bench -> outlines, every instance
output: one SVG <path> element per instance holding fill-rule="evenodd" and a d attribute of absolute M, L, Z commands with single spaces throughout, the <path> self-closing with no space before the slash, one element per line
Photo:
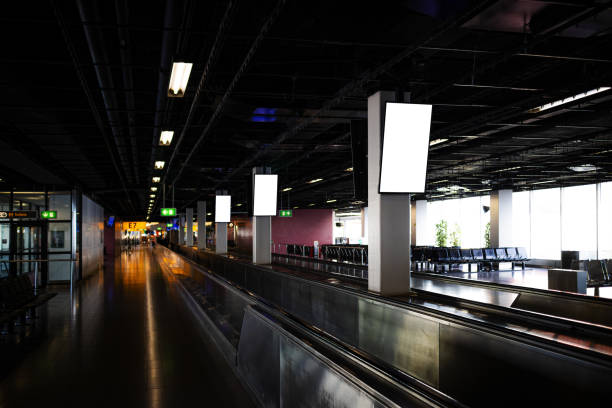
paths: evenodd
<path fill-rule="evenodd" d="M 35 308 L 45 303 L 56 295 L 56 293 L 52 293 L 36 294 L 30 278 L 26 275 L 22 275 L 15 277 L 11 277 L 0 280 L 0 325 L 8 325 L 11 331 L 14 322 L 19 321 L 23 322 L 29 317 L 33 316 Z"/>

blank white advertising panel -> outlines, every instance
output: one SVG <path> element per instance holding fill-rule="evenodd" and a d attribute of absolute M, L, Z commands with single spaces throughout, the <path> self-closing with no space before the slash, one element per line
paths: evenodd
<path fill-rule="evenodd" d="M 422 193 L 425 189 L 425 185 L 429 144 L 432 105 L 419 104 L 387 103 L 386 108 L 379 193 Z"/>
<path fill-rule="evenodd" d="M 215 222 L 230 222 L 231 218 L 231 195 L 217 195 L 215 205 Z"/>
<path fill-rule="evenodd" d="M 260 174 L 256 174 L 254 178 L 254 201 L 253 216 L 276 216 L 277 208 L 278 175 Z"/>

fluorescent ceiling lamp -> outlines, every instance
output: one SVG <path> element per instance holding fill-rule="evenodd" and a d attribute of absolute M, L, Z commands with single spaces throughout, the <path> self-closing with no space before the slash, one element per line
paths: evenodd
<path fill-rule="evenodd" d="M 436 189 L 436 191 L 443 192 L 453 192 L 462 191 L 466 192 L 470 191 L 470 189 L 462 186 L 456 185 L 452 185 L 448 187 L 440 187 Z"/>
<path fill-rule="evenodd" d="M 323 180 L 322 178 L 315 178 L 317 179 L 313 179 L 307 182 L 307 183 L 311 184 L 319 182 Z"/>
<path fill-rule="evenodd" d="M 584 164 L 582 165 L 577 166 L 573 166 L 567 167 L 571 170 L 577 172 L 588 172 L 598 170 L 602 169 L 600 168 L 602 167 L 598 167 L 592 164 Z"/>
<path fill-rule="evenodd" d="M 499 169 L 492 172 L 494 173 L 504 172 L 507 171 L 516 170 L 521 168 L 521 166 L 514 166 L 516 167 L 512 167 L 501 169 Z"/>
<path fill-rule="evenodd" d="M 156 161 L 154 166 L 156 170 L 157 169 L 160 170 L 164 168 L 165 162 L 163 161 Z"/>
<path fill-rule="evenodd" d="M 150 196 L 151 198 L 155 198 L 155 194 L 151 194 Z"/>
<path fill-rule="evenodd" d="M 546 181 L 542 181 L 530 183 L 533 184 L 538 184 L 553 183 L 557 181 L 555 180 L 550 180 Z"/>
<path fill-rule="evenodd" d="M 421 104 L 387 103 L 386 108 L 382 157 L 379 189 L 380 193 L 423 193 L 425 189 L 432 106 Z"/>
<path fill-rule="evenodd" d="M 350 168 L 346 168 L 345 171 L 348 172 L 353 172 L 353 167 L 348 167 Z"/>
<path fill-rule="evenodd" d="M 151 191 L 156 192 L 157 191 L 157 187 L 151 187 Z"/>
<path fill-rule="evenodd" d="M 312 203 L 308 204 L 308 206 L 314 206 L 315 204 L 316 203 Z"/>
<path fill-rule="evenodd" d="M 160 177 L 153 177 L 152 180 L 153 183 L 159 183 L 161 179 Z"/>
<path fill-rule="evenodd" d="M 174 62 L 170 79 L 168 94 L 169 97 L 183 97 L 185 93 L 186 88 L 192 67 L 193 63 L 179 62 Z"/>
<path fill-rule="evenodd" d="M 230 222 L 231 214 L 231 195 L 217 195 L 215 202 L 215 222 Z"/>
<path fill-rule="evenodd" d="M 338 201 L 335 199 L 329 199 L 331 200 L 327 200 L 326 203 L 332 203 Z"/>
<path fill-rule="evenodd" d="M 475 190 L 475 192 L 481 192 L 490 191 L 493 189 L 489 188 L 485 188 L 487 189 L 483 189 Z"/>
<path fill-rule="evenodd" d="M 429 142 L 429 146 L 434 146 L 438 144 L 444 143 L 445 142 L 449 140 L 445 138 L 440 138 L 442 139 L 436 139 Z"/>
<path fill-rule="evenodd" d="M 162 131 L 160 136 L 159 145 L 162 146 L 169 146 L 171 143 L 173 138 L 174 132 L 175 131 Z"/>
<path fill-rule="evenodd" d="M 600 87 L 569 97 L 552 102 L 534 108 L 527 111 L 530 113 L 537 113 L 549 109 L 557 107 L 561 105 L 569 103 L 586 97 L 609 90 L 611 87 Z"/>
<path fill-rule="evenodd" d="M 278 175 L 262 174 L 254 174 L 254 199 L 253 216 L 275 216 L 277 213 L 277 202 L 278 180 Z"/>
<path fill-rule="evenodd" d="M 244 204 L 241 203 L 236 204 L 237 207 L 240 207 Z"/>
<path fill-rule="evenodd" d="M 429 183 L 431 184 L 437 184 L 442 183 L 450 181 L 446 179 L 442 180 L 436 181 L 434 182 Z"/>
<path fill-rule="evenodd" d="M 292 187 L 287 187 L 283 189 L 282 192 L 287 192 L 292 190 Z"/>

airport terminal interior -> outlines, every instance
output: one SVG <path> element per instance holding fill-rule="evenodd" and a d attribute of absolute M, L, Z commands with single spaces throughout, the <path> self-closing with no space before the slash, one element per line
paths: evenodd
<path fill-rule="evenodd" d="M 49 0 L 11 3 L 0 15 L 2 27 L 0 134 L 0 407 L 80 406 L 103 407 L 487 407 L 508 406 L 603 407 L 612 402 L 612 0 L 407 0 L 383 2 L 246 0 Z"/>

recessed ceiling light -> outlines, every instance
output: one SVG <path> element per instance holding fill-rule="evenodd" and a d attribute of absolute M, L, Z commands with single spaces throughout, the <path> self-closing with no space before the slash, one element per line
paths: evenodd
<path fill-rule="evenodd" d="M 316 203 L 312 203 L 308 204 L 308 206 L 314 206 L 315 204 Z"/>
<path fill-rule="evenodd" d="M 168 146 L 171 144 L 173 137 L 174 131 L 162 131 L 160 136 L 159 145 L 162 146 Z"/>
<path fill-rule="evenodd" d="M 291 191 L 292 189 L 292 187 L 287 187 L 283 189 L 282 188 L 282 192 L 284 192 Z"/>
<path fill-rule="evenodd" d="M 294 206 L 293 209 L 297 209 L 300 207 L 298 206 Z"/>
<path fill-rule="evenodd" d="M 440 138 L 438 139 L 437 139 L 430 141 L 429 146 L 432 146 L 443 143 L 449 140 L 444 138 Z"/>
<path fill-rule="evenodd" d="M 348 172 L 353 172 L 353 167 L 348 167 L 350 168 L 346 168 L 345 171 Z"/>
<path fill-rule="evenodd" d="M 207 216 L 211 216 L 213 214 L 209 212 L 208 214 L 207 212 Z"/>
<path fill-rule="evenodd" d="M 553 183 L 557 181 L 555 180 L 548 180 L 546 181 L 532 182 L 531 184 L 540 184 Z"/>
<path fill-rule="evenodd" d="M 307 182 L 307 183 L 311 184 L 319 182 L 323 180 L 322 178 L 315 178 L 317 179 L 313 179 Z"/>
<path fill-rule="evenodd" d="M 331 200 L 327 200 L 326 203 L 332 203 L 338 201 L 335 199 L 329 199 Z"/>
<path fill-rule="evenodd" d="M 157 191 L 157 187 L 151 187 L 151 191 L 156 192 Z"/>
<path fill-rule="evenodd" d="M 433 182 L 428 183 L 430 184 L 437 184 L 442 183 L 450 181 L 446 179 L 437 181 Z"/>
<path fill-rule="evenodd" d="M 242 203 L 235 204 L 237 205 L 235 206 L 239 207 L 243 205 Z"/>
<path fill-rule="evenodd" d="M 155 194 L 151 194 L 150 196 L 151 198 L 155 198 Z"/>
<path fill-rule="evenodd" d="M 512 167 L 501 169 L 495 170 L 491 172 L 495 173 L 509 171 L 519 169 L 522 167 L 520 166 L 514 166 L 516 167 Z"/>
<path fill-rule="evenodd" d="M 156 169 L 160 170 L 164 168 L 165 162 L 163 161 L 156 161 L 155 164 L 155 169 Z"/>
<path fill-rule="evenodd" d="M 153 177 L 152 180 L 153 183 L 159 183 L 161 179 L 160 177 Z"/>
<path fill-rule="evenodd" d="M 612 88 L 609 87 L 600 87 L 581 93 L 577 94 L 573 96 L 562 99 L 539 106 L 529 110 L 528 113 L 537 113 L 549 109 L 581 99 L 592 95 L 606 91 Z"/>
<path fill-rule="evenodd" d="M 169 84 L 168 97 L 183 97 L 185 93 L 186 88 L 192 68 L 193 63 L 179 62 L 173 63 L 172 71 Z"/>

